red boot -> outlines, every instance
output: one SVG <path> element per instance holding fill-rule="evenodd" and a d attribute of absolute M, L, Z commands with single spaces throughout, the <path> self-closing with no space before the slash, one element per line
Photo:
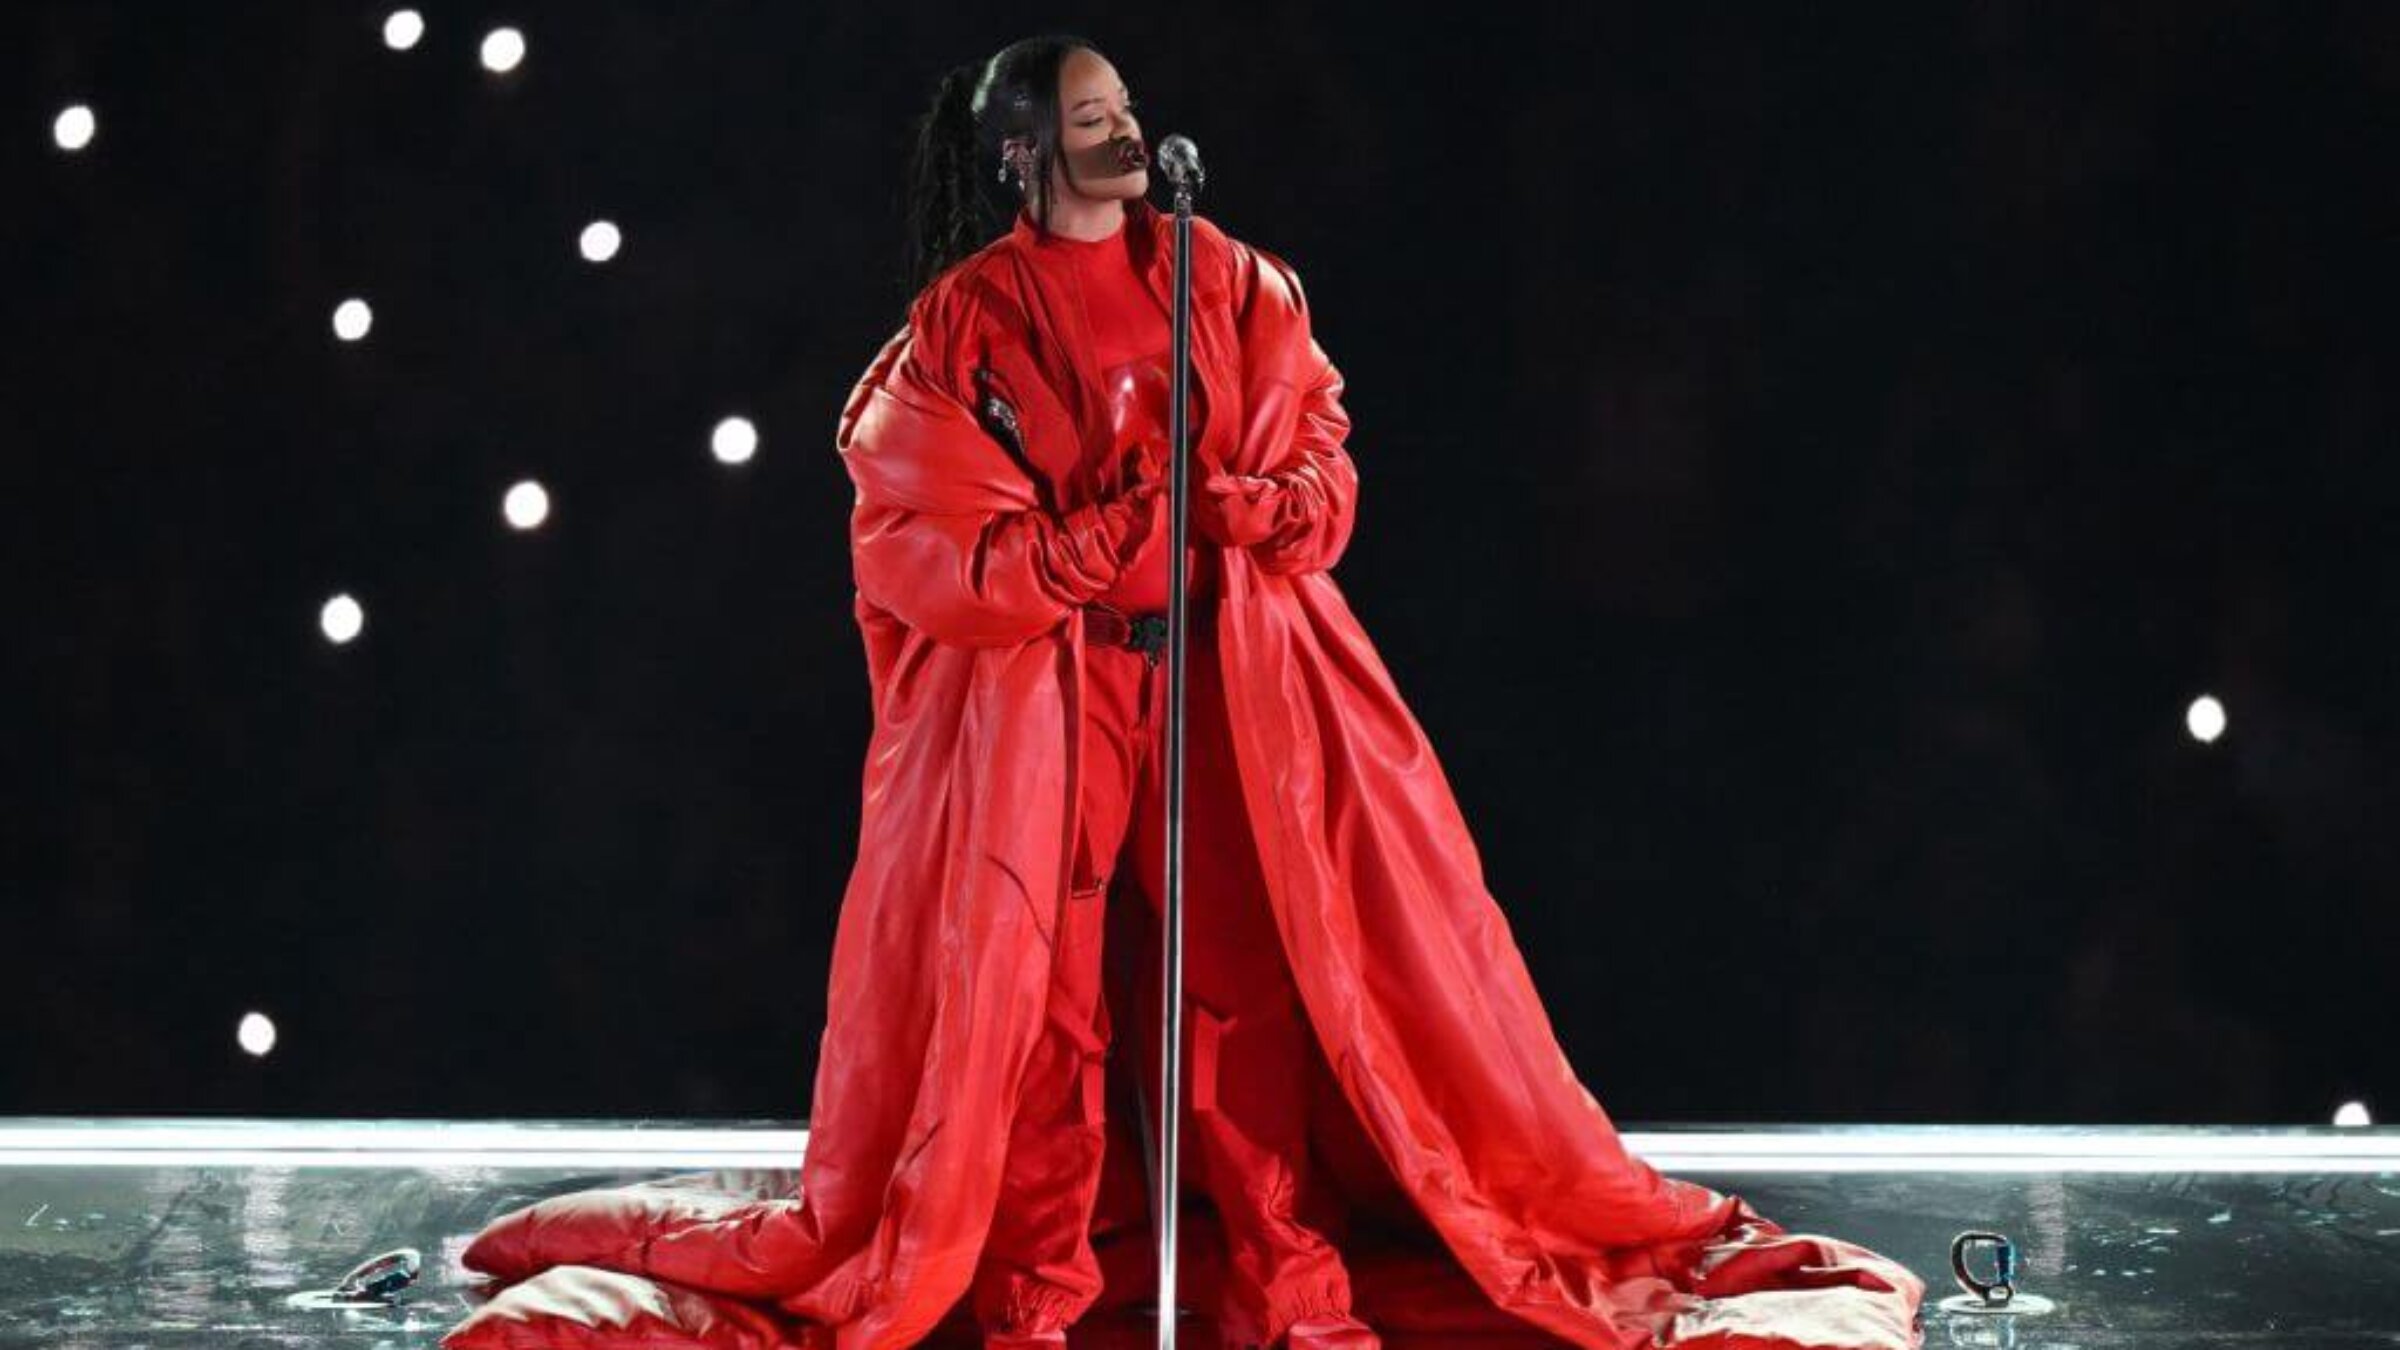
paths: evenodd
<path fill-rule="evenodd" d="M 1296 1320 L 1288 1326 L 1283 1344 L 1287 1350 L 1381 1350 L 1381 1343 L 1375 1332 L 1364 1323 L 1347 1315 L 1330 1314 L 1304 1317 Z"/>

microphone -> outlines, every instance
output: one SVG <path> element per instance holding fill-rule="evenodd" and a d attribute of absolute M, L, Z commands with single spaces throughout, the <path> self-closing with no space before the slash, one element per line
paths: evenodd
<path fill-rule="evenodd" d="M 1187 186 L 1196 193 L 1204 183 L 1205 175 L 1195 142 L 1180 134 L 1172 134 L 1159 141 L 1157 159 L 1169 182 L 1179 189 Z"/>

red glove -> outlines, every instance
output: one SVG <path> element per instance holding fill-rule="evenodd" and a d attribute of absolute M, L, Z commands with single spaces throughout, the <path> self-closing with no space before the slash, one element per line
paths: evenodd
<path fill-rule="evenodd" d="M 1244 548 L 1271 538 L 1283 524 L 1292 504 L 1281 483 L 1268 476 L 1226 473 L 1204 457 L 1195 463 L 1195 490 L 1191 503 L 1193 528 L 1204 538 L 1225 548 Z M 1137 519 L 1120 552 L 1120 559 L 1128 561 L 1139 552 L 1149 530 L 1166 530 L 1169 468 L 1165 447 L 1145 441 L 1124 455 L 1119 499 L 1134 508 Z"/>
<path fill-rule="evenodd" d="M 1201 482 L 1192 503 L 1193 521 L 1204 537 L 1227 548 L 1247 547 L 1270 538 L 1282 523 L 1285 496 L 1280 484 L 1265 476 L 1211 472 Z"/>
<path fill-rule="evenodd" d="M 1142 442 L 1126 453 L 1121 462 L 1119 491 L 1109 504 L 1109 511 L 1120 515 L 1124 526 L 1115 534 L 1118 563 L 1128 566 L 1139 555 L 1151 531 L 1167 530 L 1168 464 L 1165 448 L 1153 442 Z"/>

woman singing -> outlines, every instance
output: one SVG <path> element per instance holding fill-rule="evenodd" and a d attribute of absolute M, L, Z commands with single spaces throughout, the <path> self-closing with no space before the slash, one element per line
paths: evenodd
<path fill-rule="evenodd" d="M 1148 204 L 1148 159 L 1130 80 L 1085 40 L 1022 40 L 945 78 L 915 146 L 908 318 L 876 354 L 843 407 L 835 444 L 855 489 L 849 537 L 874 712 L 858 845 L 837 927 L 807 1150 L 798 1172 L 651 1182 L 560 1196 L 500 1216 L 464 1254 L 467 1266 L 516 1282 L 445 1339 L 451 1348 L 505 1346 L 532 1321 L 552 1344 L 898 1347 L 1147 1344 L 1158 1285 L 1143 1144 L 1157 1137 L 1162 920 L 1172 217 Z M 1184 815 L 1184 1193 L 1176 1198 L 1192 1344 L 1321 1350 L 1680 1346 L 1903 1350 L 1919 1345 L 1922 1282 L 1902 1265 L 1849 1242 L 1787 1233 L 1740 1199 L 1662 1174 L 1631 1152 L 1562 1053 L 1433 751 L 1331 574 L 1353 533 L 1359 492 L 1342 392 L 1291 265 L 1195 214 L 1191 234 L 1191 386 Z M 1014 208 L 1004 229 L 986 211 L 989 194 Z"/>

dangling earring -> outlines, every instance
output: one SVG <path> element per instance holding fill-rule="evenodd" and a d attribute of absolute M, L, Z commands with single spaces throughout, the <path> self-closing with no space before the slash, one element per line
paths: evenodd
<path fill-rule="evenodd" d="M 1004 155 L 999 163 L 995 178 L 995 182 L 1005 182 L 1008 174 L 1008 162 Z"/>

